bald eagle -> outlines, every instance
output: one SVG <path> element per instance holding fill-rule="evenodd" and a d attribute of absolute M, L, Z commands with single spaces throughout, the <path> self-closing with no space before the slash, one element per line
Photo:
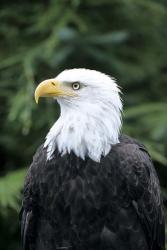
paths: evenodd
<path fill-rule="evenodd" d="M 107 75 L 94 70 L 82 69 L 70 69 L 62 72 L 55 78 L 44 81 L 38 85 L 35 91 L 35 99 L 38 104 L 39 97 L 51 97 L 57 100 L 61 110 L 60 116 L 48 133 L 44 142 L 38 149 L 25 179 L 23 203 L 21 211 L 21 229 L 23 246 L 24 250 L 128 250 L 165 250 L 164 235 L 164 216 L 162 200 L 160 190 L 159 181 L 149 154 L 144 146 L 134 139 L 120 133 L 122 106 L 119 89 L 114 79 Z"/>

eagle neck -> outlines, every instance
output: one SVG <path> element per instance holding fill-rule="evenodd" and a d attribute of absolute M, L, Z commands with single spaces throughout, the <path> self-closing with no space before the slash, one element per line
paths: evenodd
<path fill-rule="evenodd" d="M 99 162 L 102 156 L 107 155 L 111 149 L 112 145 L 113 145 L 119 142 L 119 135 L 121 124 L 121 119 L 120 110 L 113 106 L 103 103 L 103 105 L 96 105 L 96 107 L 92 106 L 84 110 L 79 107 L 72 108 L 66 107 L 62 107 L 60 117 L 52 127 L 47 135 L 46 140 L 44 145 L 47 149 L 47 158 L 49 161 L 53 157 L 56 147 L 62 155 L 66 154 L 70 154 L 72 151 L 78 157 L 82 158 L 83 160 L 88 157 L 97 162 Z M 84 111 L 81 114 L 80 110 Z M 98 110 L 97 107 L 101 107 Z"/>

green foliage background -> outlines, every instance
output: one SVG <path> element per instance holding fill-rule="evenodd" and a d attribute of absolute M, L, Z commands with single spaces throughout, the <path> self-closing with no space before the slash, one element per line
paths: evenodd
<path fill-rule="evenodd" d="M 153 158 L 160 180 L 164 197 L 166 196 L 167 180 L 167 59 L 167 28 L 167 0 L 161 0 L 66 0 L 18 1 L 7 0 L 1 1 L 0 16 L 0 126 L 0 168 L 0 250 L 15 250 L 20 249 L 18 214 L 21 201 L 21 191 L 26 170 L 38 145 L 42 143 L 46 134 L 50 127 L 57 118 L 59 113 L 58 107 L 50 100 L 42 101 L 38 107 L 35 104 L 33 97 L 35 86 L 42 80 L 56 76 L 62 69 L 77 67 L 84 67 L 99 70 L 115 77 L 122 88 L 124 104 L 124 132 L 141 140 L 148 148 Z"/>

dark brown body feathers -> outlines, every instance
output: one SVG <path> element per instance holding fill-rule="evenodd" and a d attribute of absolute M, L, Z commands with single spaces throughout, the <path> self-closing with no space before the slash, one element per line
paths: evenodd
<path fill-rule="evenodd" d="M 46 149 L 41 146 L 36 153 L 27 175 L 25 183 L 22 213 L 22 228 L 23 250 L 59 250 L 57 249 L 81 250 L 164 250 L 164 222 L 163 207 L 160 192 L 159 182 L 151 160 L 144 146 L 132 139 L 126 136 L 121 136 L 120 143 L 113 146 L 110 152 L 107 156 L 102 158 L 100 163 L 97 163 L 88 158 L 84 161 L 76 156 L 72 153 L 67 155 L 61 156 L 56 150 L 52 160 L 46 162 Z"/>

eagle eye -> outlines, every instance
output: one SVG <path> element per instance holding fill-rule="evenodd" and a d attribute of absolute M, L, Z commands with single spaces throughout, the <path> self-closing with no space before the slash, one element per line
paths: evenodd
<path fill-rule="evenodd" d="M 72 83 L 72 88 L 75 90 L 79 90 L 80 88 L 80 83 L 79 82 L 76 82 Z"/>

